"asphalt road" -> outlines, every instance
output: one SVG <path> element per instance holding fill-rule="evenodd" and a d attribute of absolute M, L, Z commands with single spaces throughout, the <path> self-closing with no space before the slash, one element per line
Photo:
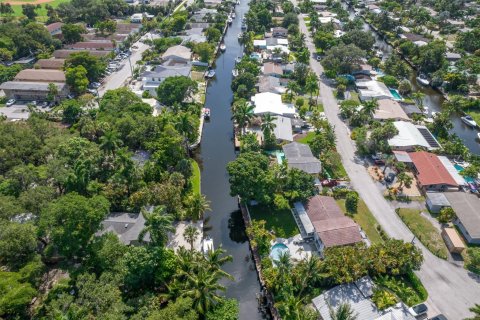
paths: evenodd
<path fill-rule="evenodd" d="M 392 206 L 384 199 L 363 165 L 363 161 L 359 161 L 355 154 L 356 148 L 350 137 L 350 131 L 339 117 L 339 109 L 331 87 L 320 81 L 320 92 L 327 119 L 334 126 L 337 139 L 337 148 L 342 158 L 342 162 L 354 187 L 384 230 L 392 237 L 411 242 L 414 236 L 397 215 Z M 480 303 L 480 278 L 468 272 L 461 267 L 436 257 L 420 243 L 414 242 L 422 249 L 424 260 L 421 270 L 417 272 L 429 294 L 428 303 L 430 317 L 443 313 L 450 320 L 460 320 L 472 315 L 468 309 L 476 303 Z M 306 36 L 306 43 L 311 53 L 315 52 L 315 48 L 302 16 L 299 14 L 300 29 Z M 320 63 L 311 56 L 310 66 L 320 79 L 323 69 Z"/>

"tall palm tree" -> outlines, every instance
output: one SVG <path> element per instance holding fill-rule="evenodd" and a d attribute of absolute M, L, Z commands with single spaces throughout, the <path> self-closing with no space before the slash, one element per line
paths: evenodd
<path fill-rule="evenodd" d="M 423 100 L 425 96 L 426 95 L 419 91 L 412 93 L 412 96 L 415 102 L 420 109 L 423 109 Z"/>
<path fill-rule="evenodd" d="M 307 288 L 309 284 L 313 284 L 322 277 L 321 264 L 322 263 L 320 259 L 317 255 L 311 255 L 306 259 L 300 261 L 298 265 L 300 285 L 300 290 L 298 295 L 301 296 L 304 290 Z"/>
<path fill-rule="evenodd" d="M 145 220 L 145 224 L 144 229 L 140 232 L 139 237 L 139 241 L 143 242 L 148 232 L 150 235 L 150 242 L 152 245 L 164 247 L 167 242 L 168 238 L 168 232 L 175 232 L 175 228 L 173 225 L 174 218 L 172 214 L 167 213 L 165 207 L 161 206 L 157 206 L 152 212 L 150 212 L 144 209 L 142 210 L 142 214 Z"/>
<path fill-rule="evenodd" d="M 358 316 L 357 315 L 352 308 L 350 304 L 346 303 L 345 304 L 341 304 L 336 310 L 330 307 L 329 308 L 330 317 L 334 320 L 356 320 Z"/>
<path fill-rule="evenodd" d="M 391 155 L 390 155 L 386 157 L 385 162 L 384 168 L 382 172 L 382 174 L 385 174 L 387 168 L 393 165 L 395 161 L 395 157 Z"/>
<path fill-rule="evenodd" d="M 197 220 L 202 218 L 204 213 L 211 210 L 210 205 L 210 201 L 208 201 L 204 195 L 199 194 L 195 194 L 190 197 L 189 206 L 190 212 L 194 220 Z"/>
<path fill-rule="evenodd" d="M 223 299 L 218 293 L 220 291 L 224 291 L 227 289 L 218 283 L 222 277 L 220 273 L 203 268 L 198 270 L 198 272 L 186 275 L 185 287 L 181 291 L 182 296 L 188 297 L 192 299 L 194 308 L 200 315 L 204 315 Z"/>
<path fill-rule="evenodd" d="M 313 94 L 318 92 L 319 87 L 318 84 L 318 79 L 316 74 L 312 72 L 309 72 L 308 76 L 307 74 L 305 89 L 310 95 L 310 99 L 312 100 L 313 98 Z"/>
<path fill-rule="evenodd" d="M 245 134 L 245 129 L 248 124 L 250 124 L 254 116 L 254 106 L 245 101 L 243 101 L 238 104 L 234 105 L 232 119 L 237 125 L 240 130 L 241 134 Z"/>
<path fill-rule="evenodd" d="M 276 125 L 274 122 L 277 118 L 269 113 L 268 113 L 264 115 L 263 114 L 261 128 L 264 132 L 268 130 L 270 132 L 271 132 L 275 129 Z"/>
<path fill-rule="evenodd" d="M 196 227 L 192 225 L 188 225 L 185 229 L 183 235 L 185 239 L 190 245 L 190 250 L 193 251 L 194 243 L 198 237 L 199 236 L 199 232 L 197 228 Z"/>
<path fill-rule="evenodd" d="M 196 135 L 192 134 L 196 129 L 191 117 L 188 113 L 184 112 L 182 112 L 177 118 L 176 124 L 175 127 L 179 133 L 183 136 L 183 140 L 184 146 L 186 153 L 188 153 L 188 148 L 190 140 L 189 137 L 194 136 Z"/>
<path fill-rule="evenodd" d="M 218 272 L 224 277 L 226 277 L 233 280 L 233 277 L 229 274 L 222 270 L 221 268 L 224 264 L 228 262 L 232 262 L 233 260 L 232 256 L 228 255 L 225 256 L 226 251 L 220 247 L 221 248 L 219 248 L 215 250 L 209 250 L 205 256 L 206 264 L 212 271 Z"/>
<path fill-rule="evenodd" d="M 102 149 L 105 153 L 110 154 L 114 157 L 115 157 L 115 153 L 118 148 L 122 145 L 122 141 L 119 137 L 117 132 L 113 130 L 110 130 L 105 132 L 103 136 L 101 136 L 99 140 L 100 144 L 100 149 Z"/>
<path fill-rule="evenodd" d="M 374 99 L 367 101 L 363 102 L 363 104 L 362 113 L 370 118 L 373 117 L 374 114 L 378 107 L 378 103 L 376 99 Z"/>
<path fill-rule="evenodd" d="M 295 94 L 299 92 L 300 91 L 300 87 L 296 81 L 292 80 L 290 81 L 289 81 L 286 88 L 288 90 L 286 90 L 289 95 L 290 102 L 291 101 L 292 101 Z"/>

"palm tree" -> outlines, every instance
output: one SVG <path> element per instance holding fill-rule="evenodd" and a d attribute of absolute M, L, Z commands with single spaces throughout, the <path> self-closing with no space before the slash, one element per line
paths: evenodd
<path fill-rule="evenodd" d="M 330 316 L 333 320 L 355 320 L 357 319 L 357 315 L 352 308 L 350 304 L 346 303 L 343 304 L 342 304 L 335 310 L 329 306 L 329 310 Z"/>
<path fill-rule="evenodd" d="M 190 212 L 194 220 L 201 219 L 203 216 L 204 212 L 209 211 L 211 210 L 210 205 L 210 201 L 208 201 L 204 195 L 199 194 L 195 194 L 190 197 L 189 206 Z"/>
<path fill-rule="evenodd" d="M 225 250 L 220 247 L 221 248 L 219 248 L 215 250 L 209 250 L 205 256 L 206 264 L 210 270 L 215 271 L 213 272 L 218 272 L 224 277 L 226 277 L 233 280 L 233 277 L 229 274 L 222 270 L 221 268 L 224 264 L 228 262 L 232 262 L 233 260 L 232 256 L 228 255 L 224 256 L 226 252 Z"/>
<path fill-rule="evenodd" d="M 187 274 L 186 277 L 185 287 L 180 291 L 182 296 L 188 297 L 192 299 L 194 308 L 200 315 L 204 315 L 223 299 L 218 293 L 220 291 L 224 291 L 227 289 L 218 283 L 222 276 L 217 270 L 217 272 L 202 268 L 197 273 Z"/>
<path fill-rule="evenodd" d="M 278 56 L 277 57 L 281 55 L 283 51 L 282 50 L 281 48 L 277 47 L 275 47 L 272 52 L 274 56 Z"/>
<path fill-rule="evenodd" d="M 423 109 L 423 100 L 425 96 L 426 95 L 419 91 L 412 93 L 412 96 L 415 101 L 415 102 L 420 109 Z"/>
<path fill-rule="evenodd" d="M 185 113 L 181 113 L 177 118 L 177 121 L 175 126 L 178 132 L 183 136 L 183 140 L 184 146 L 186 153 L 188 153 L 189 138 L 196 129 L 191 117 L 188 113 L 184 112 Z"/>
<path fill-rule="evenodd" d="M 322 277 L 321 264 L 322 263 L 320 259 L 317 255 L 311 255 L 307 258 L 299 262 L 298 266 L 300 285 L 300 290 L 298 296 L 302 296 L 303 291 L 310 285 L 308 284 L 313 284 Z"/>
<path fill-rule="evenodd" d="M 298 93 L 300 91 L 300 87 L 296 81 L 292 80 L 288 82 L 286 89 L 287 89 L 286 91 L 289 95 L 289 100 L 292 101 L 294 96 L 294 94 Z"/>
<path fill-rule="evenodd" d="M 374 99 L 367 101 L 363 102 L 363 104 L 362 113 L 370 118 L 373 117 L 374 114 L 378 107 L 378 103 L 376 99 Z"/>
<path fill-rule="evenodd" d="M 387 168 L 394 164 L 395 160 L 396 159 L 392 156 L 390 155 L 385 159 L 385 163 L 384 168 L 382 172 L 382 174 L 385 174 Z"/>
<path fill-rule="evenodd" d="M 318 79 L 316 74 L 312 72 L 310 72 L 307 77 L 306 80 L 305 90 L 310 94 L 310 100 L 313 100 L 313 94 L 318 92 L 319 87 L 318 84 Z"/>
<path fill-rule="evenodd" d="M 140 232 L 139 237 L 139 241 L 143 243 L 145 236 L 149 233 L 150 235 L 150 242 L 152 245 L 164 247 L 167 242 L 168 238 L 168 232 L 175 232 L 175 228 L 173 225 L 174 218 L 172 214 L 167 213 L 164 206 L 158 206 L 151 212 L 144 209 L 142 210 L 142 214 L 145 220 L 145 224 L 144 229 Z"/>
<path fill-rule="evenodd" d="M 102 149 L 105 153 L 110 154 L 114 157 L 115 157 L 115 153 L 118 148 L 122 145 L 122 141 L 118 136 L 117 132 L 113 130 L 110 130 L 105 132 L 103 136 L 101 136 L 99 140 L 100 144 L 100 149 Z"/>
<path fill-rule="evenodd" d="M 261 128 L 264 132 L 268 130 L 270 132 L 271 132 L 275 129 L 276 125 L 274 122 L 277 118 L 269 113 L 264 115 L 263 114 Z"/>
<path fill-rule="evenodd" d="M 413 178 L 405 172 L 402 172 L 397 175 L 397 180 L 400 182 L 399 189 L 402 189 L 404 185 L 408 188 L 410 188 L 412 181 L 413 183 Z"/>
<path fill-rule="evenodd" d="M 245 129 L 248 124 L 250 124 L 254 116 L 254 106 L 245 101 L 243 101 L 235 105 L 234 104 L 232 119 L 237 125 L 240 130 L 241 134 L 245 134 Z"/>
<path fill-rule="evenodd" d="M 190 245 L 190 250 L 194 251 L 193 250 L 194 242 L 195 242 L 199 235 L 199 231 L 198 230 L 195 226 L 192 225 L 188 225 L 185 229 L 183 235 L 186 240 Z"/>

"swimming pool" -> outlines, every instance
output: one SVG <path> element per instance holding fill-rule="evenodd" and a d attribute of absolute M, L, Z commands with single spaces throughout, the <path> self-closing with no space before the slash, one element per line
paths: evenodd
<path fill-rule="evenodd" d="M 281 243 L 277 243 L 271 247 L 270 257 L 275 261 L 279 261 L 281 255 L 289 251 L 288 247 L 285 244 Z"/>
<path fill-rule="evenodd" d="M 393 97 L 393 99 L 399 101 L 403 100 L 403 99 L 399 92 L 395 89 L 389 88 L 389 90 Z"/>
<path fill-rule="evenodd" d="M 455 169 L 460 173 L 464 170 L 464 166 L 463 168 L 462 166 L 458 164 L 454 164 Z M 469 177 L 463 177 L 466 182 L 469 183 L 473 183 L 476 181 L 473 178 Z"/>

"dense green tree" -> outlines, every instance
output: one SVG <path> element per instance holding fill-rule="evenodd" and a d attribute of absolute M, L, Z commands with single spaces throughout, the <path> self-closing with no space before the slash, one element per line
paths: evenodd
<path fill-rule="evenodd" d="M 216 305 L 213 309 L 206 314 L 205 319 L 208 320 L 235 320 L 239 319 L 239 305 L 237 300 L 233 299 L 224 299 Z"/>
<path fill-rule="evenodd" d="M 245 135 L 245 129 L 251 122 L 254 116 L 254 106 L 248 102 L 242 99 L 237 101 L 233 106 L 233 110 L 232 119 L 237 125 L 240 133 Z"/>
<path fill-rule="evenodd" d="M 27 307 L 38 292 L 30 285 L 31 284 L 23 282 L 20 274 L 16 272 L 10 272 L 0 271 L 0 316 L 8 318 L 8 317 L 15 318 L 23 318 L 27 316 L 26 311 Z"/>
<path fill-rule="evenodd" d="M 22 7 L 22 14 L 26 16 L 29 20 L 35 20 L 35 17 L 38 15 L 36 11 L 37 7 L 36 5 L 32 4 L 23 4 Z"/>
<path fill-rule="evenodd" d="M 82 34 L 86 33 L 86 29 L 81 25 L 80 24 L 64 23 L 61 28 L 63 39 L 65 43 L 70 44 L 82 41 Z"/>
<path fill-rule="evenodd" d="M 65 75 L 66 79 L 66 83 L 71 87 L 73 91 L 79 94 L 81 94 L 85 92 L 89 83 L 89 81 L 87 77 L 87 70 L 82 66 L 79 66 L 75 67 L 70 67 L 66 69 Z"/>
<path fill-rule="evenodd" d="M 356 46 L 352 44 L 346 45 L 341 44 L 326 51 L 325 57 L 322 60 L 322 64 L 327 70 L 331 70 L 336 72 L 339 74 L 351 73 L 354 67 L 361 63 L 361 59 L 365 57 L 366 53 L 362 50 Z"/>
<path fill-rule="evenodd" d="M 22 266 L 32 258 L 37 248 L 36 227 L 32 224 L 29 223 L 5 222 L 0 223 L 0 263 L 14 269 L 17 269 Z"/>
<path fill-rule="evenodd" d="M 200 57 L 200 61 L 209 63 L 214 57 L 214 45 L 211 45 L 213 44 L 206 42 L 202 42 L 204 43 L 199 43 L 195 45 L 193 51 Z"/>
<path fill-rule="evenodd" d="M 90 82 L 94 82 L 98 81 L 103 74 L 106 67 L 106 63 L 102 59 L 97 57 L 86 51 L 81 51 L 83 52 L 74 53 L 70 55 L 65 63 L 65 67 L 68 69 L 69 68 L 81 66 L 87 71 L 86 75 L 89 81 Z"/>
<path fill-rule="evenodd" d="M 358 193 L 354 192 L 350 192 L 346 195 L 345 202 L 345 206 L 348 213 L 353 214 L 357 213 L 359 198 Z"/>
<path fill-rule="evenodd" d="M 373 36 L 371 32 L 369 32 L 361 30 L 351 30 L 353 31 L 349 31 L 343 35 L 340 39 L 345 45 L 347 45 L 352 44 L 361 49 L 366 51 L 370 51 L 372 49 L 375 42 L 375 38 Z"/>
<path fill-rule="evenodd" d="M 450 222 L 456 218 L 456 214 L 452 207 L 445 207 L 441 209 L 438 218 L 439 222 L 444 223 L 448 223 Z"/>
<path fill-rule="evenodd" d="M 161 320 L 165 319 L 176 320 L 197 320 L 198 316 L 196 312 L 193 308 L 193 303 L 192 299 L 188 298 L 178 298 L 174 301 L 170 301 L 167 306 L 163 309 L 157 310 L 151 313 L 147 320 Z"/>
<path fill-rule="evenodd" d="M 159 102 L 167 106 L 172 106 L 175 104 L 180 104 L 185 100 L 190 98 L 197 90 L 197 83 L 189 78 L 184 76 L 177 76 L 173 77 L 170 77 L 161 83 L 157 89 L 157 95 Z"/>

